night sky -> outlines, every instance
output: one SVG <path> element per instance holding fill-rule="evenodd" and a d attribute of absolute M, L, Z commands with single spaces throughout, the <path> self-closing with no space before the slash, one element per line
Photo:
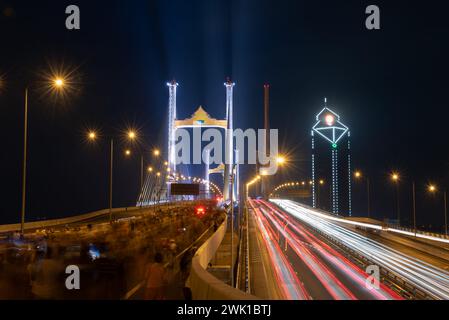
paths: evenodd
<path fill-rule="evenodd" d="M 41 90 L 31 90 L 30 101 L 29 177 L 27 211 L 29 220 L 67 216 L 91 211 L 107 207 L 108 173 L 108 147 L 106 139 L 94 146 L 84 143 L 84 129 L 99 126 L 104 134 L 117 135 L 128 126 L 138 126 L 149 144 L 165 146 L 165 125 L 167 118 L 167 90 L 165 83 L 174 78 L 179 82 L 178 109 L 179 118 L 190 116 L 200 104 L 215 118 L 225 118 L 225 93 L 223 82 L 228 75 L 236 82 L 235 101 L 236 126 L 240 128 L 260 128 L 263 124 L 263 83 L 271 83 L 272 128 L 280 128 L 280 144 L 293 160 L 289 168 L 276 178 L 280 183 L 287 179 L 307 179 L 310 175 L 310 130 L 326 96 L 330 106 L 342 116 L 342 121 L 351 128 L 354 166 L 370 176 L 373 183 L 373 213 L 378 217 L 395 217 L 394 189 L 387 179 L 392 169 L 401 171 L 401 204 L 404 217 L 410 216 L 410 184 L 413 179 L 417 183 L 419 223 L 440 227 L 443 222 L 442 195 L 430 196 L 425 191 L 426 184 L 433 181 L 442 189 L 449 185 L 449 137 L 446 121 L 448 117 L 449 27 L 447 1 L 423 1 L 285 0 L 93 1 L 0 1 L 0 74 L 3 80 L 0 89 L 1 148 L 0 157 L 0 223 L 18 223 L 20 210 L 23 127 L 23 90 L 27 86 L 33 87 L 50 67 L 75 70 L 77 88 L 62 102 L 43 96 Z M 118 154 L 116 160 L 114 206 L 132 205 L 136 201 L 139 182 L 139 161 L 136 157 L 129 160 Z M 376 3 L 381 9 L 381 31 L 368 31 L 365 27 L 365 7 Z M 81 31 L 70 31 L 65 28 L 65 8 L 72 3 L 81 8 Z M 355 187 L 355 214 L 366 214 L 364 186 L 358 183 Z"/>

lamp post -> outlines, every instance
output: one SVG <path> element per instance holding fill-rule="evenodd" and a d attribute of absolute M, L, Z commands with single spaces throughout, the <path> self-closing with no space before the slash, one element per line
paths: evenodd
<path fill-rule="evenodd" d="M 445 235 L 448 235 L 448 217 L 447 198 L 447 190 L 444 190 L 443 194 L 444 212 L 444 223 Z M 438 192 L 438 188 L 434 185 L 432 185 L 432 184 L 428 186 L 428 190 L 430 193 L 434 193 Z"/>
<path fill-rule="evenodd" d="M 325 182 L 322 178 L 320 181 L 319 179 L 319 184 L 317 189 L 317 193 L 316 204 L 317 208 L 320 208 L 320 204 L 321 192 L 322 190 L 320 189 L 324 186 Z"/>
<path fill-rule="evenodd" d="M 27 180 L 27 162 L 28 140 L 28 113 L 29 91 L 29 87 L 26 87 L 24 97 L 25 95 L 24 104 L 24 130 L 23 153 L 22 180 L 22 192 L 21 215 L 21 225 L 20 232 L 23 237 L 24 234 L 24 230 L 26 211 L 26 192 L 27 190 L 26 186 Z M 50 85 L 52 90 L 62 90 L 65 85 L 65 79 L 57 77 L 52 80 Z"/>
<path fill-rule="evenodd" d="M 112 220 L 113 202 L 113 187 L 114 157 L 114 153 L 115 141 L 113 135 L 108 139 L 110 139 L 109 148 L 109 222 L 112 223 L 113 219 Z M 90 131 L 87 136 L 89 141 L 94 142 L 98 139 L 98 134 L 94 131 Z M 127 140 L 133 141 L 137 138 L 137 134 L 133 131 L 129 131 L 127 135 Z M 130 149 L 125 150 L 125 155 L 129 157 L 132 153 Z"/>
<path fill-rule="evenodd" d="M 110 140 L 110 165 L 109 184 L 109 222 L 112 223 L 112 214 L 113 196 L 113 170 L 114 162 L 113 164 L 114 156 L 114 140 L 112 137 Z"/>
<path fill-rule="evenodd" d="M 415 238 L 417 233 L 416 218 L 416 188 L 415 181 L 413 181 L 412 184 L 412 191 L 413 209 L 413 224 L 415 236 Z"/>
<path fill-rule="evenodd" d="M 401 219 L 400 202 L 400 188 L 399 190 L 400 184 L 400 176 L 398 173 L 394 172 L 391 175 L 391 179 L 394 184 L 395 184 L 396 198 L 396 202 L 397 216 L 398 224 L 400 227 L 401 223 Z"/>
<path fill-rule="evenodd" d="M 366 182 L 367 200 L 367 204 L 368 218 L 372 217 L 371 216 L 371 189 L 370 180 L 368 176 L 365 177 Z M 362 172 L 360 171 L 356 171 L 354 174 L 355 179 L 360 180 L 364 178 Z"/>

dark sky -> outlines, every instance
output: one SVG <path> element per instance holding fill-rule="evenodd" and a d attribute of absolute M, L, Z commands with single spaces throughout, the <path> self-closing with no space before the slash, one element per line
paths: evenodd
<path fill-rule="evenodd" d="M 87 146 L 83 141 L 83 129 L 93 125 L 103 128 L 103 133 L 116 134 L 130 124 L 140 127 L 147 141 L 157 145 L 164 144 L 167 97 L 166 81 L 176 78 L 179 83 L 179 117 L 187 117 L 201 104 L 212 116 L 220 118 L 225 116 L 224 78 L 230 75 L 237 84 L 235 91 L 235 108 L 237 128 L 257 128 L 262 126 L 263 84 L 268 81 L 272 87 L 272 127 L 280 129 L 281 145 L 293 154 L 293 168 L 282 175 L 290 179 L 310 176 L 310 129 L 325 97 L 352 130 L 354 166 L 368 173 L 373 183 L 374 212 L 378 216 L 394 217 L 394 190 L 388 182 L 388 173 L 395 168 L 403 174 L 401 200 L 405 217 L 410 214 L 410 180 L 417 180 L 420 223 L 442 225 L 442 196 L 431 198 L 423 188 L 431 180 L 443 188 L 448 185 L 448 137 L 446 120 L 449 116 L 447 99 L 449 66 L 449 26 L 447 1 L 430 1 L 282 0 L 96 1 L 0 1 L 0 73 L 4 79 L 0 95 L 0 110 L 2 146 L 0 154 L 0 223 L 18 222 L 20 209 L 23 103 L 23 88 L 38 83 L 43 72 L 52 66 L 77 69 L 77 90 L 61 104 L 43 96 L 39 90 L 32 90 L 30 98 L 30 126 L 28 218 L 32 220 L 71 215 L 107 207 L 107 141 L 97 146 Z M 130 205 L 135 201 L 139 180 L 139 160 L 117 156 L 115 195 L 114 206 Z M 374 3 L 381 7 L 382 28 L 379 32 L 365 29 L 365 7 Z M 76 3 L 81 9 L 81 31 L 65 30 L 65 6 Z M 357 185 L 355 212 L 364 213 L 363 187 Z"/>

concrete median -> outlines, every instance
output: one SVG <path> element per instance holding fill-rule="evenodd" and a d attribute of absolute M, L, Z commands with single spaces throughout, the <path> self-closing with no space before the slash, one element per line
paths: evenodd
<path fill-rule="evenodd" d="M 226 233 L 227 225 L 227 218 L 225 220 L 215 233 L 200 247 L 192 261 L 192 265 L 191 274 L 187 284 L 191 288 L 194 300 L 260 300 L 256 297 L 227 285 L 205 270 L 214 256 L 223 240 Z"/>

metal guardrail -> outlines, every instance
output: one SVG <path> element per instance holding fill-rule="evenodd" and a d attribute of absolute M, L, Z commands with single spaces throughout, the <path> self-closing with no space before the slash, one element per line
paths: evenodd
<path fill-rule="evenodd" d="M 411 237 L 449 244 L 449 235 L 428 232 L 395 226 L 393 227 L 390 225 L 384 223 L 380 223 L 379 225 L 367 223 L 358 222 L 346 219 L 344 216 L 333 214 L 329 212 L 317 208 L 313 208 L 307 205 L 301 203 L 301 207 L 302 206 L 311 210 L 314 210 L 320 213 L 328 216 L 335 220 L 335 219 L 339 219 L 341 223 L 347 223 L 370 229 L 380 230 L 386 232 L 396 233 Z"/>
<path fill-rule="evenodd" d="M 41 229 L 44 228 L 60 226 L 84 221 L 99 217 L 105 215 L 109 215 L 109 209 L 102 210 L 90 213 L 69 217 L 70 218 L 55 219 L 43 221 L 31 222 L 25 223 L 25 230 Z M 11 224 L 7 225 L 0 225 L 0 233 L 14 232 L 20 230 L 20 224 Z M 137 211 L 143 209 L 140 207 L 128 207 L 126 208 L 116 208 L 112 210 L 113 214 L 126 211 L 131 212 Z"/>
<path fill-rule="evenodd" d="M 251 295 L 251 279 L 250 260 L 250 256 L 249 237 L 249 211 L 247 207 L 246 205 L 246 292 Z"/>

